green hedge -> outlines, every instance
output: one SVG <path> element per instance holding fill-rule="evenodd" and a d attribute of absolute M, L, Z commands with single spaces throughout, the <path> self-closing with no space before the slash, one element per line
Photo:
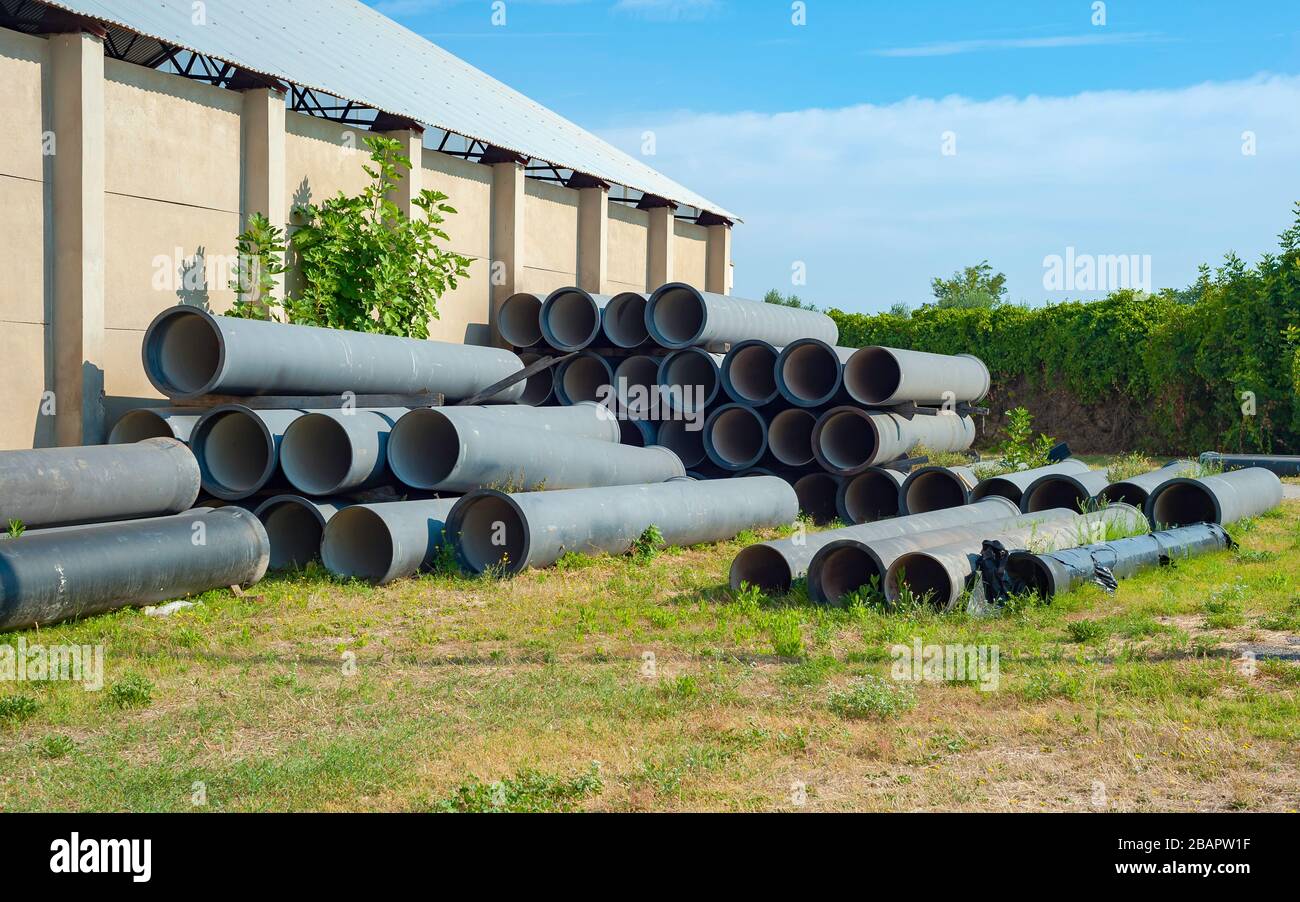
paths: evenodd
<path fill-rule="evenodd" d="M 1035 308 L 1004 304 L 990 309 L 922 308 L 910 314 L 863 315 L 831 310 L 843 346 L 885 345 L 944 353 L 974 353 L 988 363 L 996 385 L 1021 380 L 1042 389 L 1069 392 L 1083 416 L 1104 415 L 1107 404 L 1121 404 L 1141 418 L 1140 451 L 1204 448 L 1285 453 L 1300 453 L 1300 221 L 1300 206 L 1296 205 L 1296 224 L 1280 236 L 1281 250 L 1250 267 L 1231 254 L 1216 271 L 1203 267 L 1199 281 L 1186 291 L 1144 295 L 1122 290 L 1096 302 L 1066 302 Z M 1244 392 L 1254 393 L 1255 415 L 1243 415 Z"/>

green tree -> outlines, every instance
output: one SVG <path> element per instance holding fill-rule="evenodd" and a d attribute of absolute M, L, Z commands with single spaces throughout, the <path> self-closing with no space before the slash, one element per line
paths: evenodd
<path fill-rule="evenodd" d="M 934 306 L 941 308 L 992 308 L 1001 303 L 1006 293 L 1006 276 L 1002 273 L 994 273 L 988 261 L 984 260 L 979 264 L 954 273 L 950 279 L 935 278 L 931 283 L 932 291 L 936 300 Z"/>
<path fill-rule="evenodd" d="M 816 306 L 810 303 L 804 303 L 797 294 L 783 295 L 779 290 L 773 289 L 767 292 L 763 300 L 766 303 L 806 310 L 817 310 Z"/>

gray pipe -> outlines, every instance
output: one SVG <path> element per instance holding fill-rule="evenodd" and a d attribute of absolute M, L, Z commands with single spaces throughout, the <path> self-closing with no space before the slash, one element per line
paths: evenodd
<path fill-rule="evenodd" d="M 661 358 L 648 355 L 634 355 L 626 358 L 614 369 L 613 386 L 618 409 L 636 418 L 645 418 L 659 415 L 661 411 L 661 400 L 658 387 L 658 380 Z"/>
<path fill-rule="evenodd" d="M 719 368 L 725 358 L 721 355 L 711 354 L 699 348 L 691 347 L 672 352 L 663 358 L 658 370 L 657 381 L 661 395 L 671 409 L 690 414 L 703 412 L 717 397 L 721 389 L 721 382 Z"/>
<path fill-rule="evenodd" d="M 254 511 L 255 515 L 263 524 L 269 540 L 269 566 L 271 570 L 284 570 L 304 567 L 320 557 L 320 548 L 326 524 L 341 510 L 349 506 L 348 502 L 338 499 L 310 499 L 295 495 L 278 495 L 265 500 Z"/>
<path fill-rule="evenodd" d="M 753 585 L 768 593 L 777 594 L 788 592 L 794 580 L 804 576 L 813 557 L 820 548 L 839 539 L 852 538 L 867 542 L 956 526 L 992 521 L 1019 515 L 1017 507 L 1005 499 L 996 497 L 961 508 L 943 510 L 820 532 L 801 533 L 791 538 L 771 541 L 747 547 L 738 554 L 730 570 L 730 587 L 737 591 L 743 582 Z"/>
<path fill-rule="evenodd" d="M 698 421 L 676 419 L 662 422 L 658 428 L 657 443 L 673 452 L 687 468 L 696 469 L 708 459 L 703 436 L 703 423 Z"/>
<path fill-rule="evenodd" d="M 636 348 L 649 343 L 649 335 L 645 323 L 645 309 L 649 295 L 642 293 L 624 292 L 614 296 L 605 306 L 602 315 L 602 327 L 609 342 L 616 347 L 627 349 Z"/>
<path fill-rule="evenodd" d="M 1105 469 L 1072 474 L 1055 473 L 1041 476 L 1027 487 L 1022 495 L 1021 506 L 1022 511 L 1029 512 L 1059 508 L 1081 511 L 1095 507 L 1095 500 L 1111 482 Z"/>
<path fill-rule="evenodd" d="M 657 482 L 685 474 L 685 468 L 675 454 L 663 447 L 639 448 L 618 444 L 620 432 L 616 418 L 601 421 L 598 427 L 609 430 L 609 437 L 603 440 L 529 426 L 529 419 L 512 416 L 491 416 L 482 411 L 461 412 L 460 408 L 435 408 L 404 416 L 389 436 L 388 453 L 389 467 L 398 479 L 412 488 L 434 491 L 463 492 L 494 485 L 544 486 L 551 489 Z M 518 408 L 538 415 L 556 408 Z M 583 409 L 604 410 L 592 404 Z"/>
<path fill-rule="evenodd" d="M 604 358 L 594 352 L 584 351 L 555 367 L 554 387 L 556 399 L 563 405 L 571 405 L 587 402 L 602 401 L 613 393 L 613 370 Z"/>
<path fill-rule="evenodd" d="M 542 300 L 538 295 L 530 293 L 516 293 L 507 298 L 498 310 L 497 321 L 497 331 L 505 342 L 518 348 L 527 348 L 539 345 L 544 338 L 539 323 L 542 306 Z"/>
<path fill-rule="evenodd" d="M 851 538 L 838 539 L 820 548 L 809 563 L 807 577 L 808 595 L 811 600 L 820 604 L 839 604 L 846 595 L 873 584 L 882 593 L 890 564 L 905 554 L 943 546 L 968 539 L 973 535 L 1002 532 L 1046 522 L 1074 520 L 1077 515 L 1066 508 L 1013 516 L 976 525 L 962 525 L 890 538 L 867 541 Z"/>
<path fill-rule="evenodd" d="M 1014 472 L 980 481 L 970 492 L 970 501 L 975 501 L 992 496 L 1004 497 L 1016 504 L 1018 508 L 1023 498 L 1024 491 L 1040 477 L 1051 474 L 1062 474 L 1073 475 L 1086 472 L 1090 469 L 1087 464 L 1073 457 L 1062 462 L 1041 467 Z"/>
<path fill-rule="evenodd" d="M 617 421 L 620 428 L 620 442 L 625 445 L 629 445 L 637 447 L 647 447 L 658 444 L 659 423 L 653 421 L 623 417 Z"/>
<path fill-rule="evenodd" d="M 733 345 L 721 364 L 720 371 L 722 387 L 733 401 L 755 407 L 762 407 L 773 401 L 780 395 L 775 376 L 776 362 L 781 350 L 765 341 L 751 339 Z"/>
<path fill-rule="evenodd" d="M 979 481 L 972 468 L 964 466 L 947 467 L 937 466 L 924 466 L 911 472 L 899 488 L 899 513 L 904 514 L 920 513 L 962 506 L 969 503 L 972 490 Z"/>
<path fill-rule="evenodd" d="M 838 510 L 836 501 L 845 477 L 823 472 L 816 472 L 803 475 L 794 484 L 801 512 L 819 524 L 829 523 L 837 518 Z"/>
<path fill-rule="evenodd" d="M 591 345 L 601 334 L 602 312 L 610 300 L 608 296 L 590 293 L 578 287 L 564 287 L 552 292 L 543 303 L 539 318 L 539 324 L 543 336 L 550 345 L 564 352 L 579 351 Z"/>
<path fill-rule="evenodd" d="M 925 406 L 938 406 L 947 403 L 972 402 L 980 400 L 988 393 L 991 383 L 989 369 L 979 358 L 966 354 L 952 356 L 916 351 L 875 346 L 859 349 L 845 365 L 843 378 L 846 390 L 858 403 L 875 406 L 888 406 L 910 401 Z"/>
<path fill-rule="evenodd" d="M 891 604 L 898 602 L 904 583 L 918 599 L 929 599 L 931 604 L 942 610 L 950 610 L 965 590 L 985 541 L 997 540 L 1007 547 L 1031 547 L 1035 550 L 1050 550 L 1077 545 L 1104 537 L 1104 533 L 1117 528 L 1132 533 L 1147 530 L 1148 524 L 1141 512 L 1129 505 L 1118 503 L 1101 510 L 1083 514 L 1074 514 L 1071 518 L 1037 523 L 1029 526 L 1009 528 L 972 528 L 966 539 L 950 544 L 902 554 L 889 565 L 883 585 L 884 595 Z"/>
<path fill-rule="evenodd" d="M 406 408 L 335 410 L 308 411 L 289 424 L 282 437 L 279 456 L 282 473 L 292 486 L 306 495 L 324 496 L 357 491 L 381 485 L 389 478 L 386 451 L 389 434 L 395 423 L 410 411 Z"/>
<path fill-rule="evenodd" d="M 174 516 L 34 532 L 0 543 L 0 631 L 46 625 L 126 607 L 171 600 L 217 588 L 257 583 L 265 574 L 269 559 L 269 542 L 261 523 L 249 512 L 234 507 L 185 512 Z"/>
<path fill-rule="evenodd" d="M 813 432 L 813 449 L 818 461 L 827 469 L 842 475 L 856 475 L 871 466 L 900 458 L 922 443 L 933 452 L 965 451 L 975 441 L 975 427 L 972 418 L 945 412 L 934 415 L 918 415 L 909 420 L 897 414 L 873 412 L 850 406 L 841 406 L 822 414 Z"/>
<path fill-rule="evenodd" d="M 4 451 L 0 452 L 0 523 L 19 520 L 27 527 L 56 526 L 180 513 L 192 507 L 199 494 L 200 469 L 190 449 L 173 438 L 152 438 L 135 444 Z"/>
<path fill-rule="evenodd" d="M 344 578 L 354 578 L 377 584 L 385 584 L 431 567 L 444 540 L 444 524 L 456 498 L 353 505 L 337 512 L 326 524 L 321 544 L 321 554 L 324 565 L 331 573 Z"/>
<path fill-rule="evenodd" d="M 490 490 L 472 492 L 457 502 L 447 520 L 447 533 L 455 541 L 462 566 L 477 573 L 499 565 L 512 574 L 527 568 L 547 567 L 568 551 L 623 553 L 651 526 L 658 527 L 666 544 L 684 546 L 729 539 L 744 530 L 789 525 L 797 515 L 797 500 L 789 484 L 778 478 L 760 476 L 737 480 L 695 482 L 677 481 L 657 484 L 511 494 Z"/>
<path fill-rule="evenodd" d="M 871 467 L 858 475 L 845 479 L 837 491 L 836 504 L 839 517 L 844 523 L 861 524 L 899 515 L 899 491 L 908 475 L 893 468 Z"/>
<path fill-rule="evenodd" d="M 306 412 L 301 410 L 256 410 L 237 403 L 212 408 L 196 424 L 191 435 L 191 447 L 200 469 L 204 490 L 215 497 L 227 500 L 238 500 L 252 496 L 261 490 L 285 482 L 279 472 L 279 453 L 284 434 L 290 425 Z"/>
<path fill-rule="evenodd" d="M 310 395 L 443 393 L 449 401 L 468 398 L 523 369 L 518 356 L 502 349 L 217 316 L 195 307 L 177 306 L 158 315 L 147 329 L 141 350 L 145 372 L 153 386 L 169 398 L 192 399 L 211 394 L 244 395 Z M 493 398 L 501 402 L 515 402 L 523 393 L 524 383 L 518 383 Z"/>
<path fill-rule="evenodd" d="M 1006 563 L 1006 572 L 1015 591 L 1031 591 L 1046 600 L 1098 579 L 1098 568 L 1106 568 L 1115 579 L 1127 578 L 1142 569 L 1163 565 L 1231 547 L 1232 539 L 1218 524 L 1203 523 L 1194 525 L 1101 543 L 1043 553 L 1020 550 L 1011 552 Z"/>
<path fill-rule="evenodd" d="M 750 407 L 738 404 L 727 404 L 715 409 L 708 417 L 704 425 L 703 438 L 706 452 L 711 461 L 726 470 L 737 472 L 745 470 L 756 465 L 768 450 L 767 426 L 762 417 Z"/>
<path fill-rule="evenodd" d="M 1120 481 L 1111 483 L 1102 490 L 1100 497 L 1110 502 L 1121 501 L 1144 510 L 1151 491 L 1172 477 L 1192 474 L 1199 469 L 1197 463 L 1189 460 L 1175 460 L 1161 468 Z"/>
<path fill-rule="evenodd" d="M 1259 455 L 1245 454 L 1224 454 L 1217 452 L 1205 452 L 1200 455 L 1200 464 L 1207 466 L 1218 466 L 1227 471 L 1255 467 L 1269 470 L 1280 477 L 1289 477 L 1300 476 L 1300 456 Z"/>
<path fill-rule="evenodd" d="M 816 415 L 805 409 L 796 407 L 784 410 L 772 417 L 768 425 L 768 436 L 769 448 L 773 457 L 782 464 L 792 467 L 803 467 L 813 463 L 815 459 L 812 441 L 812 437 L 817 421 Z"/>
<path fill-rule="evenodd" d="M 555 375 L 554 366 L 535 373 L 526 380 L 524 391 L 519 400 L 520 404 L 529 406 L 538 407 L 546 405 L 554 395 Z M 519 357 L 526 368 L 541 359 L 544 355 L 531 352 L 520 352 Z"/>
<path fill-rule="evenodd" d="M 1282 483 L 1277 475 L 1263 468 L 1250 468 L 1197 478 L 1176 477 L 1165 481 L 1151 492 L 1147 501 L 1146 512 L 1151 522 L 1163 528 L 1205 522 L 1225 524 L 1261 514 L 1280 505 L 1283 499 Z"/>
<path fill-rule="evenodd" d="M 701 291 L 684 283 L 676 282 L 663 285 L 652 294 L 647 304 L 645 314 L 647 328 L 654 340 L 665 347 L 677 349 L 695 345 L 710 346 L 758 339 L 780 347 L 802 338 L 813 337 L 834 345 L 838 338 L 838 329 L 832 318 L 818 312 L 735 298 Z"/>
<path fill-rule="evenodd" d="M 795 406 L 808 408 L 819 407 L 838 401 L 848 403 L 851 399 L 843 389 L 843 365 L 856 353 L 854 349 L 834 347 L 826 342 L 813 338 L 805 338 L 790 343 L 782 349 L 774 366 L 774 376 L 780 395 Z"/>
<path fill-rule="evenodd" d="M 113 427 L 108 438 L 108 444 L 127 444 L 139 442 L 151 438 L 172 438 L 187 443 L 193 427 L 204 412 L 204 408 L 160 407 L 156 408 L 142 408 L 126 412 Z"/>

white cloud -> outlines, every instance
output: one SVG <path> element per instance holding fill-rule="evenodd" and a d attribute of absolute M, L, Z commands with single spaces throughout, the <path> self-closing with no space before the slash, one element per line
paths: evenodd
<path fill-rule="evenodd" d="M 932 43 L 908 47 L 886 48 L 868 51 L 870 55 L 885 57 L 936 57 L 988 51 L 1024 49 L 1044 49 L 1157 42 L 1167 40 L 1160 35 L 1151 33 L 1097 33 L 1095 34 L 1053 36 L 1030 38 L 994 39 L 979 39 Z"/>
<path fill-rule="evenodd" d="M 629 14 L 648 20 L 663 21 L 694 20 L 705 18 L 717 12 L 720 7 L 720 0 L 617 0 L 613 8 L 614 12 Z"/>
<path fill-rule="evenodd" d="M 1197 263 L 1218 261 L 1228 249 L 1251 258 L 1276 246 L 1275 235 L 1292 222 L 1291 204 L 1300 198 L 1300 77 L 1260 77 L 1243 82 L 1211 83 L 1174 90 L 1090 92 L 1068 97 L 909 99 L 898 103 L 765 114 L 673 113 L 639 117 L 601 131 L 604 138 L 637 155 L 646 129 L 655 131 L 658 154 L 646 162 L 745 218 L 736 231 L 737 294 L 753 296 L 773 286 L 788 290 L 794 261 L 807 264 L 808 285 L 794 290 L 815 303 L 859 310 L 882 310 L 895 301 L 921 302 L 929 297 L 929 280 L 985 258 L 1008 275 L 1012 299 L 1061 299 L 1042 288 L 1043 257 L 1074 247 L 1079 254 L 1150 254 L 1154 286 L 1184 286 L 1194 280 Z M 1243 133 L 1256 135 L 1257 155 L 1242 155 Z M 956 156 L 940 153 L 944 132 L 955 134 Z"/>

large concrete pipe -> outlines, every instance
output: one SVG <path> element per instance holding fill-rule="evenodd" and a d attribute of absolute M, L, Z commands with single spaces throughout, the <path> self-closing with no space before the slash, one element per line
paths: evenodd
<path fill-rule="evenodd" d="M 908 475 L 898 470 L 881 467 L 872 467 L 857 475 L 843 480 L 837 493 L 836 504 L 839 517 L 844 523 L 861 524 L 899 515 L 899 490 Z"/>
<path fill-rule="evenodd" d="M 646 355 L 632 355 L 622 360 L 615 369 L 613 375 L 613 388 L 618 409 L 631 417 L 642 419 L 661 416 L 664 412 L 658 386 L 661 357 Z"/>
<path fill-rule="evenodd" d="M 321 555 L 325 567 L 336 576 L 358 579 L 377 584 L 386 584 L 396 579 L 412 575 L 431 566 L 444 540 L 444 523 L 457 499 L 435 499 L 353 505 L 337 512 L 326 524 L 321 544 Z"/>
<path fill-rule="evenodd" d="M 1264 468 L 1248 468 L 1200 478 L 1175 477 L 1164 482 L 1151 492 L 1147 501 L 1146 512 L 1150 521 L 1162 527 L 1182 526 L 1205 522 L 1224 524 L 1259 515 L 1280 505 L 1283 499 L 1281 479 L 1274 473 Z"/>
<path fill-rule="evenodd" d="M 721 382 L 719 368 L 724 359 L 722 355 L 711 354 L 699 348 L 692 347 L 672 352 L 662 359 L 657 376 L 657 380 L 661 397 L 671 409 L 690 414 L 701 413 L 716 399 L 721 389 Z"/>
<path fill-rule="evenodd" d="M 497 321 L 497 330 L 505 342 L 517 348 L 529 348 L 540 344 L 544 340 L 540 325 L 540 316 L 542 308 L 542 298 L 533 293 L 516 293 L 507 298 L 498 310 Z"/>
<path fill-rule="evenodd" d="M 726 355 L 720 367 L 722 387 L 733 401 L 758 408 L 769 404 L 780 395 L 775 376 L 776 362 L 781 350 L 765 341 L 751 339 L 734 345 Z"/>
<path fill-rule="evenodd" d="M 190 448 L 172 438 L 152 438 L 134 444 L 0 451 L 0 522 L 21 521 L 25 527 L 34 528 L 155 516 L 187 511 L 198 498 L 201 478 L 200 469 Z"/>
<path fill-rule="evenodd" d="M 602 311 L 611 299 L 606 295 L 592 294 L 578 287 L 564 287 L 552 292 L 543 303 L 540 314 L 539 323 L 542 334 L 547 343 L 562 351 L 569 352 L 583 350 L 594 342 L 601 333 Z"/>
<path fill-rule="evenodd" d="M 546 405 L 554 395 L 555 381 L 555 375 L 554 366 L 536 372 L 526 380 L 524 391 L 519 400 L 522 405 L 538 407 Z M 522 352 L 518 355 L 526 368 L 541 359 L 543 355 L 531 352 Z"/>
<path fill-rule="evenodd" d="M 950 544 L 907 553 L 896 558 L 888 568 L 883 587 L 885 597 L 891 603 L 897 602 L 905 585 L 917 599 L 928 599 L 929 603 L 942 610 L 949 610 L 961 596 L 973 572 L 985 541 L 998 541 L 1007 547 L 1023 547 L 1041 551 L 1077 546 L 1106 538 L 1104 533 L 1117 530 L 1132 534 L 1146 531 L 1149 525 L 1141 512 L 1129 505 L 1118 503 L 1101 510 L 1061 519 L 1008 528 L 973 527 L 966 538 Z"/>
<path fill-rule="evenodd" d="M 602 356 L 592 352 L 585 351 L 555 367 L 554 387 L 557 400 L 563 405 L 612 400 L 614 376 L 611 366 Z"/>
<path fill-rule="evenodd" d="M 1102 490 L 1100 497 L 1109 502 L 1122 501 L 1144 510 L 1151 491 L 1169 479 L 1177 476 L 1194 475 L 1199 469 L 1198 463 L 1188 460 L 1175 460 L 1158 469 L 1123 480 L 1111 483 Z"/>
<path fill-rule="evenodd" d="M 838 517 L 837 498 L 845 477 L 825 472 L 813 472 L 802 476 L 793 483 L 801 512 L 818 524 L 830 523 Z"/>
<path fill-rule="evenodd" d="M 624 417 L 618 420 L 620 431 L 620 443 L 637 447 L 648 447 L 658 443 L 659 422 L 654 421 Z"/>
<path fill-rule="evenodd" d="M 924 466 L 911 472 L 899 488 L 899 512 L 903 514 L 919 513 L 963 506 L 969 502 L 971 493 L 979 480 L 972 468 L 963 466 L 950 467 L 934 466 Z"/>
<path fill-rule="evenodd" d="M 970 492 L 970 500 L 974 501 L 993 496 L 1005 497 L 1019 507 L 1025 490 L 1042 476 L 1053 474 L 1064 474 L 1073 475 L 1086 472 L 1090 469 L 1083 461 L 1071 458 L 1056 464 L 1020 471 L 982 480 Z"/>
<path fill-rule="evenodd" d="M 812 439 L 814 452 L 819 462 L 829 470 L 844 475 L 856 475 L 871 466 L 900 458 L 920 444 L 935 452 L 964 451 L 974 443 L 975 427 L 972 418 L 945 412 L 934 415 L 918 415 L 909 420 L 897 414 L 873 412 L 850 406 L 841 406 L 824 413 L 815 426 Z"/>
<path fill-rule="evenodd" d="M 283 435 L 280 447 L 280 465 L 285 478 L 295 488 L 306 495 L 323 496 L 359 491 L 383 484 L 389 478 L 386 450 L 389 435 L 395 423 L 410 411 L 406 408 L 330 410 L 309 411 L 291 422 Z"/>
<path fill-rule="evenodd" d="M 768 448 L 767 425 L 761 416 L 751 408 L 740 404 L 728 404 L 717 408 L 708 417 L 704 425 L 703 438 L 706 452 L 712 462 L 726 470 L 738 472 L 753 467 L 762 459 Z"/>
<path fill-rule="evenodd" d="M 624 292 L 614 296 L 605 306 L 602 312 L 602 327 L 609 342 L 616 347 L 627 349 L 637 348 L 650 342 L 645 320 L 645 310 L 649 295 L 642 293 Z"/>
<path fill-rule="evenodd" d="M 953 356 L 874 346 L 859 349 L 845 364 L 843 377 L 846 390 L 858 403 L 874 406 L 886 406 L 909 402 L 929 406 L 978 401 L 990 390 L 991 380 L 988 368 L 979 358 L 966 354 Z"/>
<path fill-rule="evenodd" d="M 439 408 L 422 412 L 419 418 L 404 417 L 389 436 L 388 457 L 391 470 L 408 487 L 432 491 L 465 492 L 487 486 L 504 484 L 559 489 L 656 482 L 685 474 L 685 467 L 675 454 L 663 447 L 638 448 L 618 443 L 620 432 L 616 419 L 608 420 L 613 440 L 601 440 L 528 427 L 525 420 L 486 416 L 481 412 L 460 413 L 454 408 Z M 538 413 L 549 409 L 523 408 Z"/>
<path fill-rule="evenodd" d="M 709 346 L 758 339 L 782 347 L 801 338 L 818 338 L 834 346 L 838 338 L 838 328 L 831 318 L 822 313 L 704 292 L 684 283 L 677 282 L 663 285 L 650 296 L 645 312 L 647 329 L 655 340 L 665 347 L 677 349 L 692 346 Z"/>
<path fill-rule="evenodd" d="M 768 439 L 769 449 L 773 457 L 782 464 L 795 468 L 807 466 L 815 461 L 812 440 L 812 436 L 817 422 L 817 415 L 802 408 L 795 407 L 784 410 L 772 417 L 768 425 Z"/>
<path fill-rule="evenodd" d="M 851 400 L 843 388 L 842 372 L 844 364 L 855 353 L 854 349 L 838 348 L 816 338 L 805 338 L 790 343 L 782 349 L 774 366 L 774 378 L 781 396 L 795 406 L 808 408 L 821 407 L 837 401 L 846 402 Z"/>
<path fill-rule="evenodd" d="M 748 477 L 741 481 L 676 481 L 657 484 L 511 494 L 490 490 L 472 492 L 457 502 L 447 520 L 447 530 L 465 568 L 476 573 L 498 566 L 514 574 L 526 568 L 549 566 L 566 552 L 625 553 L 650 526 L 658 528 L 666 544 L 684 546 L 729 539 L 744 530 L 775 527 L 792 523 L 797 514 L 797 500 L 789 484 L 775 477 Z"/>
<path fill-rule="evenodd" d="M 179 306 L 160 313 L 147 328 L 142 347 L 144 370 L 151 383 L 164 395 L 178 399 L 194 399 L 208 394 L 338 396 L 351 392 L 359 395 L 440 392 L 449 400 L 466 399 L 522 370 L 522 362 L 510 351 L 494 348 L 217 316 L 195 307 Z M 524 393 L 522 381 L 494 396 L 494 402 L 514 402 Z"/>
<path fill-rule="evenodd" d="M 658 444 L 672 451 L 688 469 L 697 470 L 709 459 L 704 442 L 704 422 L 697 418 L 692 420 L 678 419 L 664 421 L 659 424 L 657 439 Z"/>
<path fill-rule="evenodd" d="M 204 408 L 161 407 L 157 408 L 142 408 L 126 412 L 113 427 L 108 438 L 108 444 L 127 444 L 139 442 L 151 438 L 172 438 L 187 443 L 193 427 L 204 412 Z"/>
<path fill-rule="evenodd" d="M 1232 540 L 1223 528 L 1217 524 L 1204 523 L 1106 542 L 1042 553 L 1022 550 L 1012 551 L 1007 558 L 1005 569 L 1014 591 L 1031 591 L 1045 600 L 1103 578 L 1098 569 L 1104 568 L 1114 580 L 1126 578 L 1143 569 L 1164 565 L 1231 547 Z"/>
<path fill-rule="evenodd" d="M 1021 511 L 1031 512 L 1056 508 L 1064 508 L 1080 512 L 1095 507 L 1095 500 L 1110 483 L 1107 471 L 1103 469 L 1071 474 L 1063 473 L 1045 474 L 1029 485 L 1022 494 Z"/>
<path fill-rule="evenodd" d="M 794 580 L 804 576 L 813 557 L 820 548 L 838 539 L 853 538 L 866 542 L 950 527 L 998 520 L 1019 515 L 1017 507 L 1007 500 L 997 497 L 957 509 L 948 509 L 826 531 L 802 533 L 793 537 L 750 546 L 740 552 L 730 568 L 730 587 L 736 591 L 744 582 L 773 594 L 788 592 Z"/>
<path fill-rule="evenodd" d="M 123 608 L 176 599 L 221 587 L 256 584 L 265 574 L 269 561 L 269 545 L 265 529 L 254 515 L 237 507 L 191 511 L 173 516 L 33 532 L 0 543 L 0 631 L 40 626 Z"/>
<path fill-rule="evenodd" d="M 271 488 L 284 482 L 279 470 L 279 455 L 284 433 L 292 423 L 307 412 L 300 410 L 257 410 L 237 404 L 213 407 L 196 424 L 191 435 L 191 447 L 198 462 L 205 491 L 220 499 L 237 500 L 249 497 L 266 488 Z"/>
<path fill-rule="evenodd" d="M 1255 467 L 1269 470 L 1280 477 L 1289 477 L 1300 476 L 1300 456 L 1259 455 L 1245 454 L 1224 454 L 1217 452 L 1203 452 L 1199 459 L 1201 464 L 1208 467 L 1219 467 L 1226 471 Z"/>
<path fill-rule="evenodd" d="M 268 536 L 270 552 L 270 570 L 283 570 L 301 568 L 319 558 L 325 526 L 339 511 L 349 506 L 349 502 L 339 499 L 310 499 L 295 495 L 278 495 L 265 500 L 253 511 L 262 523 Z"/>
<path fill-rule="evenodd" d="M 962 525 L 891 538 L 866 541 L 850 538 L 838 539 L 820 548 L 809 563 L 807 577 L 808 594 L 812 601 L 822 604 L 840 604 L 846 596 L 864 587 L 873 586 L 882 593 L 889 566 L 902 555 L 951 544 L 969 538 L 973 529 L 985 532 L 1001 532 L 1051 521 L 1074 521 L 1076 513 L 1065 508 L 1019 515 L 981 524 L 977 527 Z"/>

